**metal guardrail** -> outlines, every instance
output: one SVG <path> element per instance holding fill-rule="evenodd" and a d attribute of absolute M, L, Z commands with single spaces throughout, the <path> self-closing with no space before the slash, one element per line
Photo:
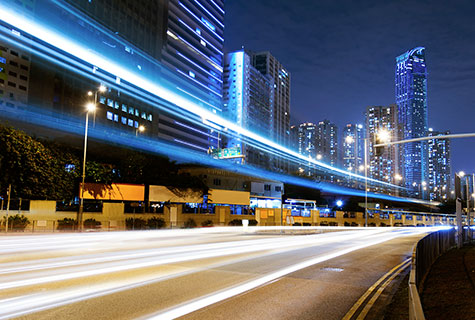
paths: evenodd
<path fill-rule="evenodd" d="M 430 234 L 418 241 L 413 250 L 411 269 L 409 279 L 409 320 L 424 320 L 425 318 L 419 294 L 421 289 L 421 283 L 423 282 L 429 271 L 431 266 L 440 255 L 456 245 L 455 236 L 456 232 L 454 228 L 446 230 L 441 230 Z"/>

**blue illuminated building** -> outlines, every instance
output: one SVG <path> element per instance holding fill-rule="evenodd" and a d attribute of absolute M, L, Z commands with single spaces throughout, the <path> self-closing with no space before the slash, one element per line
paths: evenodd
<path fill-rule="evenodd" d="M 342 144 L 343 148 L 342 153 L 343 167 L 351 172 L 361 172 L 365 169 L 360 166 L 364 166 L 364 129 L 362 124 L 347 124 L 343 129 Z"/>
<path fill-rule="evenodd" d="M 447 200 L 450 196 L 451 184 L 451 170 L 450 147 L 450 139 L 445 139 L 437 138 L 437 136 L 450 134 L 450 131 L 442 132 L 435 131 L 429 128 L 428 136 L 433 136 L 434 140 L 428 140 L 428 189 L 429 199 L 441 201 Z"/>
<path fill-rule="evenodd" d="M 398 109 L 399 122 L 401 126 L 401 138 L 404 139 L 423 137 L 427 135 L 428 125 L 427 88 L 427 71 L 424 47 L 417 47 L 401 55 L 396 58 L 395 79 L 395 96 Z M 427 143 L 423 142 L 412 143 L 404 144 L 402 152 L 402 174 L 405 186 L 415 193 L 418 186 L 427 181 Z"/>
<path fill-rule="evenodd" d="M 224 67 L 223 114 L 227 119 L 245 128 L 253 130 L 257 133 L 264 137 L 271 138 L 272 118 L 274 91 L 274 83 L 272 78 L 261 73 L 252 65 L 252 53 L 244 50 L 238 51 L 226 54 Z M 226 140 L 226 147 L 240 147 L 245 158 L 246 163 L 269 169 L 269 161 L 270 157 L 268 152 L 249 146 L 238 136 L 229 136 Z"/>

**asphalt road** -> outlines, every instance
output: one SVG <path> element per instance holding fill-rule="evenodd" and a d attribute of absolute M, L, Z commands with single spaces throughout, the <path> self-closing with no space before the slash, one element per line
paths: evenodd
<path fill-rule="evenodd" d="M 284 235 L 277 230 L 230 228 L 203 228 L 191 230 L 165 230 L 157 231 L 0 236 L 0 319 L 14 318 L 33 319 L 170 319 L 180 317 L 191 319 L 342 319 L 362 295 L 385 274 L 410 256 L 414 243 L 431 228 L 338 228 L 336 233 L 324 228 L 316 228 L 302 234 L 287 230 Z M 374 317 L 382 311 L 376 302 L 369 312 L 368 318 Z M 378 301 L 383 301 L 387 293 L 383 292 Z"/>

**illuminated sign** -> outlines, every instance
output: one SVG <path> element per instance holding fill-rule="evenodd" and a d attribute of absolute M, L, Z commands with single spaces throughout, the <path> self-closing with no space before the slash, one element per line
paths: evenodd
<path fill-rule="evenodd" d="M 225 148 L 214 149 L 210 149 L 209 152 L 212 156 L 214 158 L 222 159 L 242 157 L 241 149 L 238 145 L 237 147 Z"/>

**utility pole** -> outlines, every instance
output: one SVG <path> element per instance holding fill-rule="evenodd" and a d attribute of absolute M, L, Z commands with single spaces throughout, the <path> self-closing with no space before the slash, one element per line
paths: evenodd
<path fill-rule="evenodd" d="M 10 183 L 8 188 L 7 195 L 7 207 L 6 212 L 5 231 L 7 234 L 8 230 L 8 218 L 10 205 L 11 189 L 11 185 Z"/>

